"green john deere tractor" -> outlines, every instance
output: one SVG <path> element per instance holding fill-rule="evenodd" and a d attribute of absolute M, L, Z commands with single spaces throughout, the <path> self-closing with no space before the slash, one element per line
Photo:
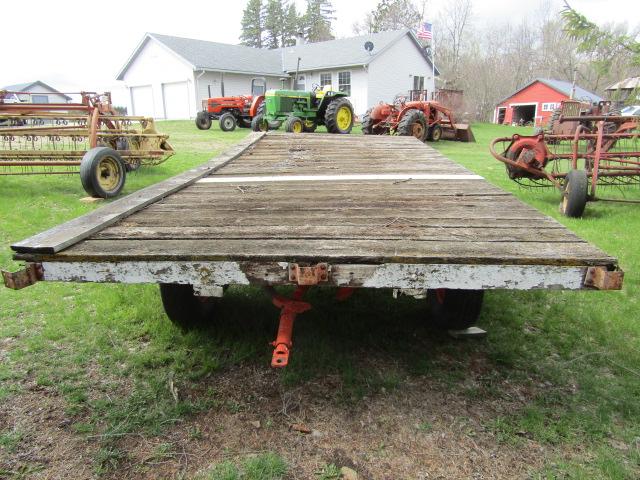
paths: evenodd
<path fill-rule="evenodd" d="M 287 132 L 299 133 L 315 131 L 318 125 L 325 125 L 329 133 L 350 134 L 354 121 L 353 108 L 346 93 L 332 90 L 331 86 L 326 86 L 324 90 L 318 89 L 311 91 L 281 90 L 270 90 L 265 93 L 265 100 L 262 107 L 252 119 L 252 130 L 257 131 L 265 131 L 271 129 L 277 129 L 283 122 Z"/>

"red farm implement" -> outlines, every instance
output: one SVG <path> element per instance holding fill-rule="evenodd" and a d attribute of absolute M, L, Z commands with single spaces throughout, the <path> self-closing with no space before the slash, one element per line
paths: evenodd
<path fill-rule="evenodd" d="M 598 187 L 640 185 L 640 122 L 638 117 L 628 117 L 607 113 L 608 103 L 585 109 L 579 102 L 564 102 L 561 111 L 552 120 L 546 130 L 531 136 L 516 135 L 494 139 L 490 146 L 490 151 L 495 158 L 505 164 L 509 178 L 525 186 L 554 186 L 562 192 L 560 211 L 568 217 L 581 217 L 587 202 L 599 200 L 632 202 L 636 200 L 604 198 L 597 196 Z"/>
<path fill-rule="evenodd" d="M 391 134 L 414 136 L 422 141 L 438 141 L 442 138 L 474 143 L 475 139 L 469 124 L 456 122 L 453 110 L 434 100 L 427 100 L 426 91 L 411 91 L 408 96 L 398 96 L 392 104 L 382 102 L 371 109 L 362 117 L 362 133 L 367 134 L 376 134 L 380 135 Z"/>
<path fill-rule="evenodd" d="M 14 102 L 18 96 L 30 95 L 29 93 L 0 91 L 0 175 L 71 174 L 80 173 L 82 185 L 89 195 L 105 198 L 117 196 L 123 187 L 127 171 L 135 170 L 142 165 L 157 165 L 173 155 L 173 149 L 168 142 L 168 135 L 161 134 L 156 130 L 153 118 L 119 115 L 112 106 L 110 93 L 101 94 L 80 92 L 80 103 L 57 103 L 43 104 Z M 15 100 L 9 104 L 10 98 Z"/>

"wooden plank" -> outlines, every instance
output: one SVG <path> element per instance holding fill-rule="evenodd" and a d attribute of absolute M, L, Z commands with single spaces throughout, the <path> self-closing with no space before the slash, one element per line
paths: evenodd
<path fill-rule="evenodd" d="M 505 242 L 452 242 L 397 240 L 392 242 L 384 240 L 362 240 L 338 241 L 309 239 L 302 242 L 298 240 L 237 240 L 233 239 L 215 240 L 94 240 L 88 239 L 50 257 L 43 255 L 42 260 L 81 261 L 157 260 L 191 261 L 200 260 L 314 262 L 321 261 L 347 263 L 434 263 L 516 265 L 528 264 L 549 265 L 615 265 L 615 259 L 587 243 L 557 243 L 539 242 L 527 243 Z M 17 258 L 30 259 L 29 255 L 16 255 Z"/>
<path fill-rule="evenodd" d="M 168 195 L 193 183 L 199 179 L 224 166 L 239 156 L 263 137 L 265 133 L 257 133 L 253 132 L 240 142 L 207 163 L 159 183 L 140 190 L 87 214 L 14 244 L 10 247 L 17 252 L 32 252 L 55 253 L 88 237 L 92 234 L 149 205 Z"/>
<path fill-rule="evenodd" d="M 386 180 L 399 181 L 424 180 L 436 180 L 441 181 L 458 180 L 483 180 L 482 176 L 470 174 L 469 175 L 461 174 L 397 174 L 399 173 L 389 174 L 363 173 L 364 174 L 310 175 L 265 175 L 243 176 L 209 176 L 196 181 L 200 184 L 233 183 L 255 183 L 284 182 L 331 182 L 354 181 L 382 181 Z"/>
<path fill-rule="evenodd" d="M 374 228 L 366 226 L 304 226 L 279 225 L 258 227 L 241 225 L 178 227 L 172 226 L 155 226 L 139 227 L 115 225 L 93 235 L 93 239 L 220 239 L 318 239 L 345 240 L 368 239 L 387 240 L 406 239 L 426 241 L 478 241 L 491 242 L 495 241 L 530 242 L 584 242 L 579 237 L 565 229 L 540 229 L 533 238 L 529 228 L 505 228 L 497 229 L 475 228 L 443 228 L 392 224 L 386 227 Z"/>

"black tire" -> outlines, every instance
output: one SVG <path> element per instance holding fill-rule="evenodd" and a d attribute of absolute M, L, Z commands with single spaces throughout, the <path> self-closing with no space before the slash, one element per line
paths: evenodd
<path fill-rule="evenodd" d="M 256 132 L 264 132 L 269 130 L 269 125 L 267 121 L 264 118 L 263 114 L 258 114 L 252 119 L 251 126 L 252 130 Z"/>
<path fill-rule="evenodd" d="M 462 330 L 473 326 L 477 321 L 481 312 L 484 294 L 484 290 L 468 290 L 446 289 L 439 289 L 437 290 L 428 290 L 427 295 L 427 299 L 431 320 L 437 328 L 445 330 Z"/>
<path fill-rule="evenodd" d="M 302 123 L 304 123 L 304 132 L 307 133 L 313 133 L 316 131 L 317 127 L 317 122 L 316 122 L 312 120 L 308 120 Z"/>
<path fill-rule="evenodd" d="M 251 128 L 251 119 L 250 119 L 247 117 L 240 117 L 239 121 L 238 122 L 238 127 L 243 128 Z"/>
<path fill-rule="evenodd" d="M 324 121 L 325 124 L 329 133 L 342 134 L 348 134 L 352 130 L 354 121 L 353 108 L 351 103 L 346 97 L 339 97 L 332 100 L 327 107 L 325 114 Z M 341 127 L 339 126 L 338 115 L 345 110 L 342 109 L 348 109 L 350 116 L 350 121 L 348 126 L 345 125 Z"/>
<path fill-rule="evenodd" d="M 111 198 L 116 196 L 120 193 L 124 186 L 126 177 L 126 169 L 124 161 L 118 152 L 108 147 L 95 147 L 85 153 L 81 161 L 80 170 L 80 176 L 82 185 L 84 189 L 90 196 L 98 198 Z"/>
<path fill-rule="evenodd" d="M 584 212 L 588 198 L 588 177 L 586 171 L 582 170 L 570 170 L 565 178 L 563 189 L 563 196 L 560 205 L 560 212 L 567 217 L 576 218 L 580 218 Z"/>
<path fill-rule="evenodd" d="M 214 297 L 199 297 L 195 295 L 192 285 L 174 284 L 160 284 L 160 293 L 164 309 L 170 320 L 177 326 L 186 331 L 196 328 L 205 326 L 212 322 L 216 304 L 218 299 Z"/>
<path fill-rule="evenodd" d="M 424 143 L 428 130 L 426 117 L 422 111 L 415 109 L 409 109 L 403 116 L 398 124 L 397 131 L 398 135 L 407 136 L 413 136 Z"/>
<path fill-rule="evenodd" d="M 235 130 L 237 124 L 235 116 L 229 112 L 224 112 L 219 118 L 219 126 L 222 131 L 227 132 Z"/>
<path fill-rule="evenodd" d="M 196 116 L 195 123 L 198 129 L 203 130 L 207 130 L 211 128 L 212 122 L 207 112 L 201 111 L 199 112 L 198 112 Z"/>
<path fill-rule="evenodd" d="M 428 141 L 437 142 L 442 138 L 442 128 L 438 124 L 434 125 L 428 129 L 427 138 Z"/>
<path fill-rule="evenodd" d="M 302 133 L 304 130 L 304 122 L 299 117 L 293 116 L 289 116 L 285 122 L 285 131 L 289 133 Z"/>
<path fill-rule="evenodd" d="M 370 109 L 363 115 L 361 124 L 362 132 L 363 134 L 368 135 L 373 134 L 373 125 L 374 123 L 370 116 L 372 109 Z"/>

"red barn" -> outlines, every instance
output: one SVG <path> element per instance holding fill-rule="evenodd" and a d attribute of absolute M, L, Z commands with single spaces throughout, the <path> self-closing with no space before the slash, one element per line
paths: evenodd
<path fill-rule="evenodd" d="M 502 101 L 497 105 L 494 114 L 494 123 L 505 124 L 526 124 L 530 122 L 536 126 L 544 125 L 555 109 L 559 107 L 562 100 L 566 100 L 571 97 L 572 83 L 560 80 L 537 78 Z M 573 99 L 596 104 L 603 98 L 576 85 Z"/>

